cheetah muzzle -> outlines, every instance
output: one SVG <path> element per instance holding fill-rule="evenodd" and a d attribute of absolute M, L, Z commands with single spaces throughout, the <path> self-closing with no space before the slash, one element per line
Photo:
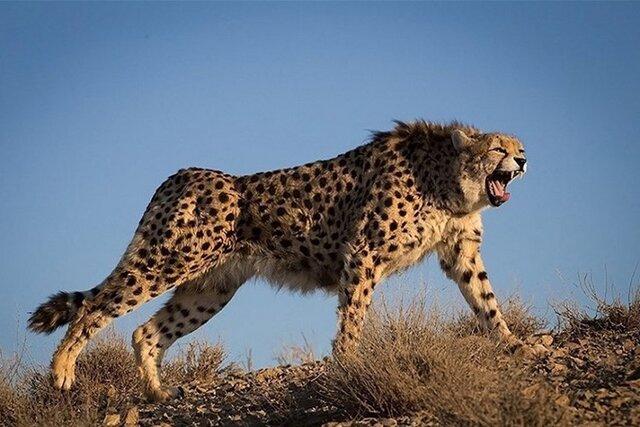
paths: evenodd
<path fill-rule="evenodd" d="M 487 195 L 491 204 L 496 207 L 498 207 L 510 199 L 510 194 L 507 190 L 507 186 L 514 178 L 520 174 L 520 172 L 514 171 L 508 171 L 496 170 L 486 178 L 485 184 Z"/>

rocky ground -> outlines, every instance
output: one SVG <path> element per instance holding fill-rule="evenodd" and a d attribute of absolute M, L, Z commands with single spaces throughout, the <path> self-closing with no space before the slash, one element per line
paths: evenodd
<path fill-rule="evenodd" d="M 65 394 L 53 388 L 47 367 L 21 366 L 18 359 L 0 359 L 0 426 L 90 426 L 97 425 L 120 426 L 242 426 L 265 425 L 314 426 L 496 426 L 597 425 L 640 426 L 640 298 L 639 294 L 629 305 L 607 304 L 597 301 L 596 316 L 588 316 L 579 310 L 558 311 L 559 323 L 552 333 L 539 334 L 543 322 L 527 313 L 526 307 L 518 304 L 505 308 L 505 318 L 515 334 L 551 349 L 541 358 L 528 359 L 508 354 L 490 338 L 477 333 L 476 321 L 469 315 L 448 320 L 426 309 L 421 301 L 391 311 L 375 310 L 369 314 L 360 345 L 355 353 L 336 361 L 327 359 L 295 365 L 285 365 L 248 372 L 233 364 L 225 365 L 225 352 L 220 344 L 193 343 L 163 367 L 164 383 L 184 386 L 184 398 L 161 404 L 149 404 L 144 401 L 133 355 L 124 339 L 116 334 L 106 335 L 85 352 L 78 361 L 76 385 Z"/>
<path fill-rule="evenodd" d="M 160 405 L 137 404 L 111 422 L 136 422 L 144 426 L 169 425 L 227 425 L 231 426 L 260 425 L 393 426 L 438 425 L 426 411 L 395 418 L 377 417 L 373 414 L 364 414 L 356 419 L 345 419 L 340 410 L 318 396 L 317 387 L 325 372 L 326 362 L 319 361 L 296 366 L 281 366 L 248 373 L 231 370 L 222 374 L 216 382 L 205 387 L 194 383 L 186 385 L 184 399 Z M 593 425 L 640 425 L 640 333 L 637 329 L 631 330 L 594 324 L 581 329 L 542 338 L 554 348 L 551 354 L 528 364 L 532 377 L 541 376 L 557 391 L 556 403 L 566 409 L 568 424 Z M 534 395 L 538 384 L 521 389 L 524 395 Z"/>

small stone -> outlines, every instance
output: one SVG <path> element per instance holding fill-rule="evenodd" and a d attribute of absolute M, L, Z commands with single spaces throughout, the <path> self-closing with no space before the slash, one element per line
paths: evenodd
<path fill-rule="evenodd" d="M 102 424 L 107 427 L 118 426 L 119 426 L 120 422 L 120 415 L 118 414 L 107 414 L 104 419 Z"/>
<path fill-rule="evenodd" d="M 139 420 L 139 412 L 137 408 L 138 407 L 131 407 L 127 412 L 125 417 L 124 424 L 126 426 L 133 426 L 138 424 Z"/>
<path fill-rule="evenodd" d="M 571 356 L 570 356 L 567 358 L 577 366 L 580 367 L 584 366 L 585 362 L 581 359 Z"/>
<path fill-rule="evenodd" d="M 560 375 L 564 374 L 567 370 L 567 368 L 565 365 L 557 363 L 556 363 L 552 366 L 551 372 L 555 375 Z"/>
<path fill-rule="evenodd" d="M 538 339 L 538 343 L 546 347 L 550 347 L 553 344 L 554 340 L 552 336 L 550 335 L 541 335 Z"/>
<path fill-rule="evenodd" d="M 522 390 L 522 393 L 525 398 L 533 398 L 536 394 L 540 388 L 540 384 L 534 384 L 530 386 L 529 386 Z"/>
<path fill-rule="evenodd" d="M 560 406 L 568 406 L 570 402 L 570 398 L 566 395 L 562 395 L 555 399 L 555 403 Z"/>

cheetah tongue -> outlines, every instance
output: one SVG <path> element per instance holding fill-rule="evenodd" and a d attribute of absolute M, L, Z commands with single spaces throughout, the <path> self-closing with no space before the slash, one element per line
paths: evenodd
<path fill-rule="evenodd" d="M 506 187 L 501 181 L 497 180 L 491 180 L 489 184 L 490 190 L 493 196 L 498 200 L 503 203 L 509 200 L 510 196 L 510 193 L 506 191 Z"/>

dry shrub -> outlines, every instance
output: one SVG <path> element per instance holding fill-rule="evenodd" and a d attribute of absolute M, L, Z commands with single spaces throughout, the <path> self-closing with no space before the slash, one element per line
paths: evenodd
<path fill-rule="evenodd" d="M 223 347 L 219 344 L 211 345 L 205 342 L 194 341 L 188 344 L 185 350 L 181 352 L 173 359 L 166 364 L 163 369 L 163 376 L 165 381 L 180 383 L 188 383 L 196 381 L 202 384 L 206 384 L 214 382 L 217 378 L 222 364 L 226 357 Z"/>
<path fill-rule="evenodd" d="M 8 393 L 5 388 L 10 391 L 10 425 L 30 426 L 35 425 L 49 426 L 70 425 L 93 425 L 102 422 L 107 408 L 121 409 L 129 397 L 136 392 L 139 384 L 133 357 L 121 337 L 112 332 L 108 332 L 96 341 L 79 357 L 76 369 L 76 383 L 69 392 L 61 392 L 53 387 L 48 370 L 33 367 L 17 368 L 14 372 L 16 378 L 10 382 L 3 382 L 3 396 L 0 408 L 1 413 L 5 407 L 4 396 Z"/>
<path fill-rule="evenodd" d="M 628 303 L 623 302 L 619 296 L 607 297 L 607 294 L 611 293 L 611 285 L 605 281 L 605 291 L 599 291 L 593 281 L 592 275 L 586 274 L 579 277 L 577 286 L 590 302 L 587 307 L 581 306 L 571 301 L 565 301 L 553 305 L 557 315 L 559 326 L 567 333 L 583 333 L 591 331 L 611 330 L 616 331 L 640 331 L 640 288 L 634 286 L 634 274 L 629 285 Z"/>
<path fill-rule="evenodd" d="M 426 411 L 439 422 L 448 425 L 538 425 L 557 424 L 562 422 L 563 411 L 554 403 L 551 392 L 544 386 L 529 388 L 538 390 L 526 398 L 522 391 L 533 383 L 526 370 L 512 358 L 505 356 L 501 347 L 486 337 L 462 333 L 460 319 L 453 322 L 447 321 L 442 314 L 434 310 L 426 311 L 424 297 L 391 309 L 384 304 L 373 309 L 369 314 L 361 344 L 355 354 L 338 357 L 328 368 L 327 376 L 321 387 L 324 399 L 345 411 L 346 415 L 354 417 L 366 415 L 394 416 Z M 533 327 L 539 323 L 525 320 L 522 327 Z M 529 315 L 525 312 L 517 314 L 523 319 L 528 319 Z"/>
<path fill-rule="evenodd" d="M 518 296 L 512 296 L 505 301 L 500 307 L 503 317 L 512 333 L 519 338 L 524 339 L 544 329 L 547 325 L 544 319 L 534 316 L 531 312 L 531 307 L 523 302 Z M 463 336 L 477 334 L 480 332 L 476 316 L 467 309 L 457 313 L 452 321 L 445 322 L 449 330 L 454 333 Z"/>
<path fill-rule="evenodd" d="M 284 345 L 282 349 L 278 353 L 275 358 L 279 365 L 289 365 L 310 363 L 315 361 L 316 359 L 315 353 L 311 344 L 303 334 L 303 344 L 296 344 Z"/>
<path fill-rule="evenodd" d="M 140 402 L 141 388 L 134 357 L 128 346 L 120 335 L 110 330 L 93 341 L 78 359 L 76 370 L 76 381 L 70 391 L 62 392 L 53 387 L 49 370 L 42 367 L 20 367 L 10 359 L 0 359 L 0 425 L 34 426 L 59 426 L 64 425 L 83 426 L 98 425 L 102 423 L 107 413 L 122 413 L 128 406 Z M 203 343 L 191 343 L 186 350 L 166 365 L 166 377 L 170 382 L 183 383 L 195 380 L 204 381 L 212 381 L 224 357 L 224 353 L 220 345 L 211 346 Z"/>
<path fill-rule="evenodd" d="M 0 420 L 8 425 L 12 425 L 16 423 L 16 414 L 20 408 L 25 405 L 24 399 L 16 389 L 15 384 L 15 377 L 19 369 L 14 359 L 6 359 L 2 358 L 0 361 Z"/>

